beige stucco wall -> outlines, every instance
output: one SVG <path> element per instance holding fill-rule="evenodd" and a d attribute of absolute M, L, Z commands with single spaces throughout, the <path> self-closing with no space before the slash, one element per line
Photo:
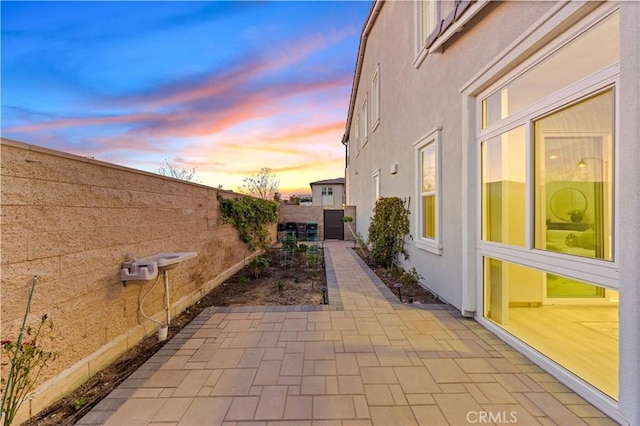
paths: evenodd
<path fill-rule="evenodd" d="M 417 182 L 414 143 L 438 126 L 442 126 L 442 255 L 427 253 L 408 243 L 410 265 L 416 267 L 428 285 L 442 297 L 470 315 L 474 309 L 482 313 L 482 306 L 475 306 L 476 287 L 482 273 L 476 254 L 480 210 L 478 188 L 480 159 L 472 149 L 477 133 L 472 114 L 476 109 L 475 96 L 507 74 L 563 31 L 573 25 L 581 14 L 609 4 L 596 2 L 488 2 L 480 13 L 444 44 L 442 52 L 430 53 L 419 67 L 415 67 L 414 4 L 410 2 L 385 2 L 368 38 L 356 100 L 356 111 L 369 90 L 372 73 L 379 63 L 380 69 L 381 125 L 370 135 L 367 145 L 356 155 L 353 121 L 351 128 L 350 165 L 347 171 L 348 204 L 358 205 L 358 230 L 365 233 L 368 226 L 367 210 L 362 207 L 371 205 L 371 172 L 380 168 L 381 196 L 412 197 L 412 233 L 415 233 L 416 205 L 415 187 Z M 606 398 L 595 397 L 582 388 L 576 388 L 622 424 L 640 424 L 640 367 L 637 361 L 640 354 L 640 284 L 639 244 L 640 222 L 640 170 L 637 166 L 640 156 L 640 95 L 640 3 L 624 1 L 618 4 L 620 11 L 620 76 L 616 86 L 616 180 L 615 259 L 619 273 L 620 358 L 619 401 L 617 408 Z M 540 17 L 556 16 L 563 7 L 570 19 L 550 24 Z M 395 176 L 388 173 L 390 165 L 397 161 L 400 166 Z M 536 40 L 533 45 L 522 42 L 527 39 Z M 465 286 L 470 292 L 463 297 Z M 531 38 L 531 31 L 540 33 Z"/>
<path fill-rule="evenodd" d="M 40 390 L 21 415 L 35 414 L 50 402 L 71 391 L 129 347 L 156 330 L 154 324 L 143 319 L 138 311 L 139 297 L 152 285 L 150 281 L 130 281 L 125 288 L 120 280 L 121 263 L 129 256 L 139 258 L 165 252 L 196 251 L 199 257 L 185 262 L 169 273 L 172 317 L 197 300 L 241 267 L 246 259 L 254 254 L 239 239 L 235 227 L 222 224 L 217 199 L 218 192 L 227 197 L 237 196 L 228 192 L 3 139 L 1 146 L 1 307 L 2 339 L 15 338 L 24 312 L 33 274 L 39 277 L 31 308 L 31 321 L 46 313 L 55 325 L 52 343 L 47 342 L 47 348 L 58 352 L 60 357 L 43 372 Z M 144 302 L 145 313 L 163 319 L 163 285 L 157 285 Z M 275 223 L 271 233 L 275 239 Z"/>
<path fill-rule="evenodd" d="M 372 198 L 372 173 L 379 169 L 381 197 L 396 196 L 410 200 L 411 233 L 415 237 L 417 212 L 415 143 L 438 127 L 442 127 L 441 157 L 442 161 L 442 255 L 436 255 L 417 248 L 409 239 L 406 247 L 410 256 L 406 267 L 415 266 L 428 286 L 441 297 L 458 308 L 462 307 L 462 268 L 463 184 L 462 180 L 463 152 L 462 104 L 460 88 L 552 6 L 553 2 L 494 2 L 485 6 L 482 12 L 464 26 L 464 30 L 445 44 L 443 52 L 429 54 L 417 69 L 414 63 L 416 56 L 414 2 L 385 2 L 369 34 L 355 104 L 357 114 L 365 96 L 370 96 L 372 75 L 379 64 L 380 98 L 380 125 L 373 131 L 369 130 L 368 141 L 358 154 L 355 144 L 355 115 L 350 130 L 350 162 L 347 171 L 347 204 L 358 206 L 357 217 L 358 231 L 366 237 L 372 213 L 369 207 L 374 205 Z M 398 172 L 391 175 L 391 165 L 398 162 Z M 452 6 L 447 1 L 444 5 L 443 17 Z"/>

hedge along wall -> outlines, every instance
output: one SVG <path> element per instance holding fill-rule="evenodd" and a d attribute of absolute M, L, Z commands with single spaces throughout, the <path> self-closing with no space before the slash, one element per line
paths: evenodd
<path fill-rule="evenodd" d="M 166 252 L 197 251 L 198 257 L 184 262 L 169 272 L 172 318 L 241 268 L 246 260 L 255 254 L 239 239 L 237 230 L 230 225 L 223 225 L 216 196 L 219 191 L 224 197 L 236 197 L 233 193 L 8 140 L 2 139 L 1 154 L 1 324 L 2 339 L 15 339 L 24 313 L 33 274 L 39 277 L 31 309 L 30 322 L 35 322 L 45 313 L 54 323 L 54 340 L 45 348 L 59 352 L 59 358 L 43 372 L 35 398 L 26 404 L 16 420 L 28 418 L 76 388 L 126 350 L 157 330 L 156 324 L 144 319 L 138 312 L 139 299 L 153 281 L 130 281 L 125 288 L 120 280 L 121 264 L 129 257 L 139 258 Z M 164 317 L 164 290 L 162 277 L 144 302 L 145 313 L 161 321 Z M 275 240 L 276 230 L 275 223 L 270 231 Z"/>

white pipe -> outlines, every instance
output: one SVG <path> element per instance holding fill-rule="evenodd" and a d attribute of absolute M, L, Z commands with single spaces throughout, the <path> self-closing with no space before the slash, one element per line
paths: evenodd
<path fill-rule="evenodd" d="M 143 309 L 143 305 L 144 301 L 147 296 L 155 286 L 159 280 L 159 276 L 157 276 L 155 280 L 151 286 L 145 293 L 142 297 L 139 302 L 139 310 L 143 317 L 149 320 L 158 324 L 158 325 L 162 325 L 163 324 L 159 321 L 153 318 L 146 315 Z"/>
<path fill-rule="evenodd" d="M 169 288 L 168 271 L 166 270 L 162 273 L 164 274 L 165 296 L 165 300 L 166 322 L 166 326 L 168 327 L 170 323 L 170 305 Z"/>

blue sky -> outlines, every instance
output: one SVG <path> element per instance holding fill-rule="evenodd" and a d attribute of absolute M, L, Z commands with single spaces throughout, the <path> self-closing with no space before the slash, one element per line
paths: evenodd
<path fill-rule="evenodd" d="M 269 167 L 277 174 L 283 193 L 309 193 L 309 182 L 343 176 L 344 149 L 340 142 L 344 128 L 360 33 L 372 2 L 368 1 L 318 2 L 150 2 L 58 2 L 0 2 L 2 61 L 1 65 L 2 137 L 153 172 L 167 160 L 189 169 L 195 166 L 200 183 L 237 190 L 244 177 L 254 175 L 263 167 Z"/>

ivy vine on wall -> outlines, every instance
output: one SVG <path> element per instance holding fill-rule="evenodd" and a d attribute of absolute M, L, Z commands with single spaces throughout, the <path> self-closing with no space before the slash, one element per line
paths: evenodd
<path fill-rule="evenodd" d="M 271 243 L 267 224 L 276 223 L 278 219 L 278 206 L 276 202 L 245 196 L 234 198 L 223 198 L 219 193 L 217 197 L 222 215 L 223 223 L 232 225 L 239 231 L 240 239 L 247 244 L 252 250 L 259 249 L 267 249 Z"/>

